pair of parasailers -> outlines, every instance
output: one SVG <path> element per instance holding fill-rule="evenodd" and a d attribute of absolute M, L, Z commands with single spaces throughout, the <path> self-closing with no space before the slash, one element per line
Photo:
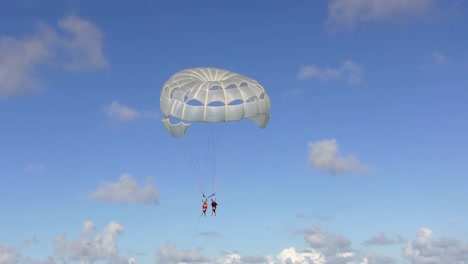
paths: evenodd
<path fill-rule="evenodd" d="M 207 200 L 210 198 L 211 198 L 212 215 L 216 216 L 216 212 L 217 206 L 216 198 L 214 199 L 210 197 L 214 197 L 215 194 L 213 192 L 213 194 L 208 197 L 206 197 L 203 193 L 203 197 L 204 199 L 202 205 L 202 215 L 205 216 L 206 216 L 206 213 L 208 206 Z"/>

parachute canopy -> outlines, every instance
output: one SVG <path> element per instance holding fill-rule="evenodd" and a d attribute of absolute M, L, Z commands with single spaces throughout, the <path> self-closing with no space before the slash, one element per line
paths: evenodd
<path fill-rule="evenodd" d="M 221 69 L 213 68 L 191 68 L 179 72 L 170 77 L 163 87 L 160 99 L 160 104 L 161 110 L 164 115 L 162 121 L 165 127 L 173 137 L 179 137 L 184 135 L 192 122 L 215 122 L 238 121 L 244 119 L 249 119 L 253 121 L 261 128 L 265 128 L 270 118 L 269 113 L 271 105 L 270 99 L 265 90 L 257 81 L 237 73 Z"/>

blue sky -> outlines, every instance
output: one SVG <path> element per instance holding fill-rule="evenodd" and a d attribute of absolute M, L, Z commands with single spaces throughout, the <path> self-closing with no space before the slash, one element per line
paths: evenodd
<path fill-rule="evenodd" d="M 41 1 L 24 0 L 0 2 L 0 197 L 2 212 L 0 231 L 0 263 L 185 263 L 229 263 L 465 263 L 468 258 L 468 226 L 467 222 L 468 128 L 468 61 L 467 2 L 459 0 L 425 0 L 403 1 L 365 0 L 291 1 L 141 1 Z M 270 122 L 264 130 L 247 121 L 229 124 L 223 129 L 223 153 L 217 161 L 223 182 L 217 193 L 218 215 L 200 218 L 201 194 L 178 145 L 162 125 L 159 98 L 164 83 L 176 72 L 193 67 L 216 67 L 240 73 L 261 82 L 271 99 Z"/>

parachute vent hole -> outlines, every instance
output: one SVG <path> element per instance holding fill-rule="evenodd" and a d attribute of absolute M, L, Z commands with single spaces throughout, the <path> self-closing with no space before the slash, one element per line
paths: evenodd
<path fill-rule="evenodd" d="M 245 82 L 243 82 L 238 86 L 241 87 L 246 87 L 249 85 Z"/>
<path fill-rule="evenodd" d="M 204 106 L 204 103 L 198 100 L 194 99 L 190 100 L 189 99 L 186 103 L 188 104 L 186 105 L 197 106 Z"/>
<path fill-rule="evenodd" d="M 240 105 L 244 103 L 244 101 L 240 99 L 236 99 L 238 100 L 235 100 L 229 103 L 229 105 Z"/>
<path fill-rule="evenodd" d="M 218 101 L 215 101 L 210 103 L 209 102 L 208 106 L 212 106 L 217 107 L 224 106 L 226 105 L 222 102 Z"/>
<path fill-rule="evenodd" d="M 247 100 L 245 101 L 248 102 L 253 102 L 257 100 L 257 96 L 253 96 L 251 97 Z"/>
<path fill-rule="evenodd" d="M 235 84 L 231 84 L 229 85 L 224 89 L 236 89 L 237 87 L 237 85 Z"/>

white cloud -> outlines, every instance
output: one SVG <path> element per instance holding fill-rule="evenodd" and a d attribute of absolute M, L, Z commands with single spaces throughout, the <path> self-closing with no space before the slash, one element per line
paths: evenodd
<path fill-rule="evenodd" d="M 330 139 L 309 143 L 310 156 L 309 159 L 310 165 L 315 168 L 324 170 L 333 173 L 359 172 L 360 173 L 366 172 L 369 170 L 368 166 L 361 163 L 357 158 L 352 155 L 345 157 L 340 156 L 338 145 L 336 139 Z"/>
<path fill-rule="evenodd" d="M 0 244 L 0 263 L 3 264 L 14 264 L 18 263 L 19 258 L 19 254 L 16 249 L 13 248 L 7 245 L 4 245 Z"/>
<path fill-rule="evenodd" d="M 39 80 L 39 67 L 46 65 L 52 65 L 63 66 L 69 70 L 93 70 L 107 68 L 107 62 L 102 52 L 102 34 L 98 28 L 90 22 L 79 18 L 75 16 L 70 16 L 59 21 L 57 26 L 64 32 L 60 32 L 51 26 L 41 24 L 34 33 L 20 38 L 16 38 L 11 36 L 0 36 L 0 100 L 17 95 L 31 93 L 43 88 Z"/>
<path fill-rule="evenodd" d="M 362 264 L 394 264 L 396 263 L 395 259 L 386 256 L 382 256 L 372 253 L 367 253 L 369 254 L 364 254 L 361 261 L 357 263 Z"/>
<path fill-rule="evenodd" d="M 312 264 L 322 264 L 326 263 L 325 256 L 324 256 L 320 253 L 319 253 L 312 249 L 301 252 L 297 252 L 295 248 L 291 247 L 282 250 L 277 256 L 278 261 L 279 259 L 279 263 L 284 264 L 288 263 L 295 264 L 309 263 Z"/>
<path fill-rule="evenodd" d="M 345 251 L 349 250 L 351 245 L 351 241 L 342 236 L 331 233 L 326 232 L 318 226 L 313 226 L 303 231 L 305 241 L 313 248 L 321 248 L 332 249 L 335 251 Z"/>
<path fill-rule="evenodd" d="M 124 230 L 123 226 L 115 222 L 110 222 L 100 234 L 93 235 L 95 231 L 95 227 L 93 223 L 89 221 L 85 221 L 83 224 L 83 228 L 81 237 L 75 240 L 67 240 L 65 235 L 58 236 L 55 241 L 56 252 L 60 258 L 66 262 L 67 260 L 76 261 L 83 263 L 93 263 L 102 260 L 111 260 L 112 263 L 128 263 L 127 259 L 122 258 L 119 254 L 118 248 L 116 242 L 117 236 L 121 234 Z"/>
<path fill-rule="evenodd" d="M 233 252 L 229 252 L 226 257 L 220 261 L 218 261 L 218 263 L 229 264 L 241 264 L 241 258 L 240 254 Z"/>
<path fill-rule="evenodd" d="M 263 263 L 272 264 L 302 264 L 307 263 L 316 264 L 395 264 L 396 260 L 387 256 L 381 256 L 371 252 L 363 252 L 352 248 L 351 241 L 344 236 L 325 231 L 320 226 L 312 226 L 307 229 L 298 232 L 308 244 L 309 248 L 299 250 L 291 246 L 283 249 L 276 255 L 260 256 L 244 256 L 237 252 L 228 252 L 221 258 L 212 258 L 205 256 L 199 251 L 188 251 L 166 244 L 159 248 L 156 252 L 155 263 L 179 264 L 192 263 L 247 264 Z M 48 257 L 42 260 L 21 256 L 19 251 L 9 245 L 0 245 L 0 263 L 10 264 L 23 263 L 40 263 L 45 264 L 66 263 L 74 261 L 81 263 L 95 263 L 101 261 L 118 264 L 137 264 L 138 260 L 134 257 L 127 258 L 119 255 L 119 250 L 116 242 L 119 235 L 124 231 L 124 227 L 115 222 L 110 222 L 101 233 L 96 233 L 96 227 L 92 221 L 84 221 L 80 237 L 73 240 L 68 240 L 65 235 L 58 236 L 55 241 L 56 255 Z M 433 231 L 427 228 L 421 228 L 412 241 L 402 246 L 402 257 L 412 264 L 447 263 L 464 263 L 468 257 L 468 241 L 462 241 L 450 238 L 442 238 L 435 240 Z M 376 241 L 396 241 L 401 239 L 390 239 L 385 235 L 379 235 L 369 240 Z"/>
<path fill-rule="evenodd" d="M 238 252 L 226 252 L 223 257 L 215 258 L 207 257 L 199 251 L 188 251 L 166 244 L 156 250 L 155 263 L 179 264 L 192 263 L 247 264 L 263 263 L 272 264 L 301 264 L 305 263 L 322 264 L 393 264 L 397 261 L 391 257 L 378 255 L 372 252 L 364 252 L 354 249 L 349 239 L 341 235 L 326 231 L 318 226 L 312 226 L 307 229 L 298 232 L 307 243 L 309 248 L 301 250 L 291 246 L 281 249 L 277 255 L 257 256 L 244 256 Z M 21 256 L 19 251 L 9 245 L 0 245 L 0 263 L 10 264 L 17 263 L 40 263 L 44 264 L 65 263 L 76 261 L 80 263 L 95 263 L 101 261 L 118 264 L 130 263 L 137 264 L 138 260 L 134 257 L 127 258 L 120 255 L 116 240 L 125 228 L 116 222 L 109 223 L 101 233 L 96 233 L 96 227 L 92 221 L 84 221 L 81 234 L 78 239 L 68 240 L 64 234 L 56 238 L 56 254 L 41 260 Z M 402 246 L 402 256 L 408 263 L 415 264 L 444 263 L 464 263 L 468 257 L 468 241 L 462 241 L 451 238 L 445 238 L 435 239 L 432 230 L 425 228 L 421 228 L 412 241 Z M 399 238 L 392 241 L 402 240 Z"/>
<path fill-rule="evenodd" d="M 113 101 L 110 105 L 106 106 L 105 111 L 107 117 L 111 119 L 115 119 L 121 121 L 131 121 L 136 119 L 141 116 L 141 113 L 136 110 L 122 104 L 121 104 L 117 101 Z"/>
<path fill-rule="evenodd" d="M 59 40 L 65 51 L 63 55 L 69 58 L 64 60 L 63 61 L 64 66 L 73 71 L 84 70 L 91 70 L 100 69 L 108 67 L 108 63 L 102 51 L 102 45 L 103 35 L 99 28 L 98 28 L 91 22 L 72 15 L 59 21 L 58 24 L 60 28 L 69 34 L 69 36 L 63 36 Z"/>
<path fill-rule="evenodd" d="M 364 22 L 384 20 L 406 17 L 422 17 L 427 14 L 434 6 L 437 0 L 390 0 L 329 0 L 328 11 L 328 17 L 325 23 L 327 27 L 334 30 L 339 28 L 352 29 L 357 23 Z"/>
<path fill-rule="evenodd" d="M 379 234 L 370 238 L 369 239 L 364 241 L 363 244 L 368 246 L 373 245 L 385 245 L 392 244 L 397 242 L 397 240 L 391 238 L 386 235 L 385 233 L 381 232 Z"/>
<path fill-rule="evenodd" d="M 441 238 L 438 240 L 434 239 L 433 231 L 427 228 L 421 228 L 412 241 L 406 244 L 403 249 L 403 255 L 410 263 L 415 264 L 442 263 L 464 263 L 468 258 L 468 241 L 461 241 L 449 238 Z"/>
<path fill-rule="evenodd" d="M 28 93 L 38 87 L 37 78 L 35 74 L 37 67 L 51 59 L 54 56 L 50 46 L 56 41 L 56 33 L 46 27 L 40 27 L 37 32 L 29 36 L 19 39 L 7 36 L 0 36 L 0 100 L 17 94 Z"/>
<path fill-rule="evenodd" d="M 323 258 L 325 264 L 340 264 L 344 263 L 351 264 L 391 264 L 396 263 L 394 259 L 389 257 L 377 255 L 372 253 L 363 253 L 353 249 L 351 241 L 344 236 L 324 231 L 320 226 L 311 226 L 310 228 L 298 232 L 303 235 L 305 240 L 311 248 L 315 250 L 314 252 L 319 253 Z M 321 261 L 316 263 L 322 263 Z"/>
<path fill-rule="evenodd" d="M 109 119 L 112 119 L 123 122 L 133 121 L 140 118 L 156 118 L 159 116 L 157 112 L 153 111 L 139 111 L 137 110 L 120 103 L 116 100 L 109 105 L 104 108 L 104 112 Z"/>
<path fill-rule="evenodd" d="M 172 245 L 168 245 L 166 244 L 159 248 L 156 253 L 156 263 L 178 264 L 185 263 L 210 263 L 209 259 L 201 254 L 200 252 L 194 251 L 187 251 L 179 249 Z"/>
<path fill-rule="evenodd" d="M 157 204 L 159 201 L 159 194 L 155 186 L 151 182 L 149 178 L 145 185 L 139 186 L 137 182 L 128 174 L 123 174 L 117 182 L 107 182 L 102 185 L 99 189 L 95 191 L 91 194 L 91 198 L 101 201 L 107 202 L 124 203 L 142 203 Z"/>
<path fill-rule="evenodd" d="M 350 84 L 355 84 L 360 83 L 362 79 L 363 71 L 361 67 L 353 61 L 349 60 L 345 60 L 341 62 L 339 67 L 335 68 L 320 68 L 314 65 L 305 66 L 301 67 L 297 76 L 298 80 L 303 80 L 312 78 L 316 78 L 320 80 L 325 81 L 344 79 Z"/>

